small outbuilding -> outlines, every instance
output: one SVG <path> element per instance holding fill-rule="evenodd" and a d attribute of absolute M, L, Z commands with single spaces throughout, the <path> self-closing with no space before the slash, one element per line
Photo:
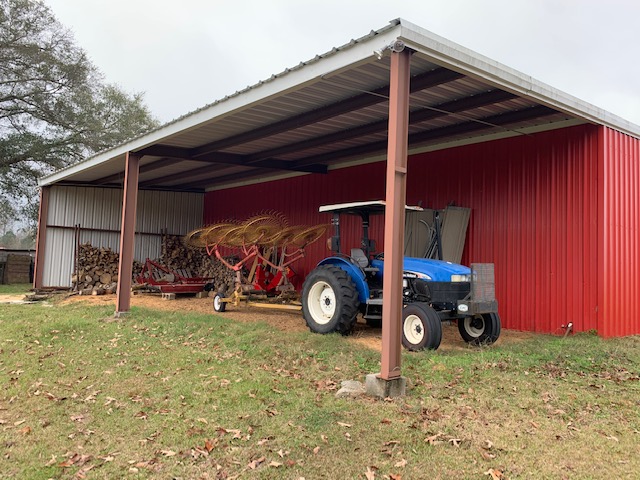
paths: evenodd
<path fill-rule="evenodd" d="M 43 178 L 34 287 L 69 286 L 77 239 L 121 252 L 121 272 L 131 271 L 131 261 L 158 257 L 161 231 L 180 235 L 200 226 L 233 217 L 242 219 L 264 210 L 279 210 L 297 224 L 329 223 L 330 219 L 318 212 L 319 205 L 389 198 L 390 179 L 407 189 L 395 191 L 396 199 L 437 209 L 453 204 L 472 209 L 462 263 L 495 263 L 496 291 L 504 328 L 559 334 L 570 321 L 575 331 L 595 331 L 604 337 L 640 334 L 640 127 L 401 19 L 191 113 L 131 141 Z M 323 242 L 316 242 L 295 268 L 302 277 L 327 253 Z M 383 245 L 384 225 L 371 225 L 380 249 L 399 251 L 403 245 Z M 117 311 L 127 311 L 129 286 L 121 280 Z"/>

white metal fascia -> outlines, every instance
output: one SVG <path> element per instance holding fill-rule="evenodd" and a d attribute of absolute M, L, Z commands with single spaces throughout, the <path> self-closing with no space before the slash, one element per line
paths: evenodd
<path fill-rule="evenodd" d="M 39 180 L 39 186 L 45 186 L 58 182 L 69 176 L 95 167 L 118 157 L 124 156 L 126 152 L 139 150 L 162 141 L 170 137 L 190 130 L 231 113 L 251 106 L 251 105 L 287 91 L 295 91 L 312 82 L 321 80 L 363 61 L 370 60 L 376 50 L 381 50 L 397 39 L 400 29 L 400 25 L 392 26 L 370 34 L 369 38 L 352 41 L 344 47 L 339 47 L 304 64 L 301 68 L 288 69 L 271 80 L 261 82 L 210 106 L 163 126 L 156 130 L 96 155 L 84 161 L 60 170 Z"/>
<path fill-rule="evenodd" d="M 535 79 L 518 71 L 411 23 L 400 19 L 401 32 L 398 38 L 415 51 L 422 53 L 438 64 L 521 96 L 532 99 L 539 103 L 555 109 L 584 119 L 592 123 L 606 126 L 640 139 L 640 126 Z"/>

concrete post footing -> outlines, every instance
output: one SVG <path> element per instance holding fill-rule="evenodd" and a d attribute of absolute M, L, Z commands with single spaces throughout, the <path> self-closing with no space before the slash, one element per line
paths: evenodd
<path fill-rule="evenodd" d="M 365 390 L 367 395 L 379 398 L 391 398 L 400 397 L 406 395 L 406 383 L 407 385 L 406 377 L 399 377 L 388 380 L 380 378 L 379 373 L 377 374 L 367 374 L 365 381 Z"/>

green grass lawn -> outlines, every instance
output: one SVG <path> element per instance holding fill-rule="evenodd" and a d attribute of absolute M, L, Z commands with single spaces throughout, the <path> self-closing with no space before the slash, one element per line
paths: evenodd
<path fill-rule="evenodd" d="M 0 296 L 5 294 L 9 295 L 20 294 L 25 294 L 29 293 L 30 289 L 32 288 L 32 284 L 9 284 L 11 285 L 0 284 Z"/>
<path fill-rule="evenodd" d="M 378 371 L 380 355 L 341 336 L 283 332 L 263 324 L 246 324 L 208 315 L 170 313 L 134 308 L 129 318 L 114 320 L 112 307 L 95 307 L 80 302 L 62 306 L 37 305 L 0 305 L 0 410 L 1 478 L 46 479 L 50 478 L 317 479 L 486 479 L 637 478 L 640 467 L 640 337 L 610 340 L 582 334 L 564 339 L 544 336 L 496 347 L 449 352 L 404 353 L 402 366 L 411 386 L 406 397 L 387 401 L 364 398 L 349 400 L 334 398 L 340 382 Z"/>

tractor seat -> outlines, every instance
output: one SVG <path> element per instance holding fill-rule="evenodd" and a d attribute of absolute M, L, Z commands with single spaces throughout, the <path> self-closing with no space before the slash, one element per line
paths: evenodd
<path fill-rule="evenodd" d="M 354 262 L 358 265 L 363 269 L 366 269 L 369 265 L 369 260 L 362 249 L 358 248 L 352 248 L 350 255 Z"/>

